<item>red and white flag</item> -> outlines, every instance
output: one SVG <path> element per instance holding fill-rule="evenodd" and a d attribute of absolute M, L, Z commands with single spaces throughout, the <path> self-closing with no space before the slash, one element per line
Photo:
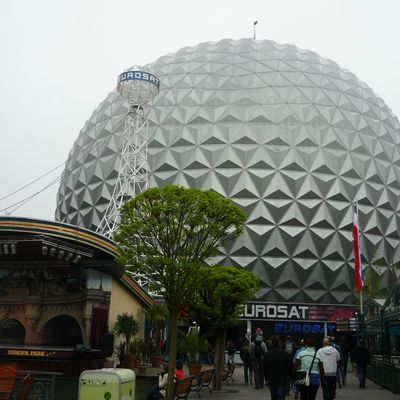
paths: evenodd
<path fill-rule="evenodd" d="M 354 274 L 355 284 L 359 293 L 361 293 L 363 289 L 362 271 L 361 260 L 360 250 L 359 243 L 359 235 L 358 212 L 358 205 L 356 204 L 354 209 L 353 226 L 352 233 L 353 237 L 354 249 Z"/>

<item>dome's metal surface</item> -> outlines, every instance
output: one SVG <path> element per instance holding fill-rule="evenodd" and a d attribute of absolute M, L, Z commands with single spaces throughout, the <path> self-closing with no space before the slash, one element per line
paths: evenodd
<path fill-rule="evenodd" d="M 245 233 L 215 259 L 221 264 L 240 266 L 252 271 L 261 279 L 259 299 L 267 301 L 312 302 L 344 304 L 351 303 L 353 294 L 352 203 L 358 198 L 360 212 L 361 248 L 364 264 L 378 258 L 383 258 L 388 262 L 399 259 L 400 156 L 399 135 L 399 122 L 382 100 L 353 74 L 340 68 L 336 63 L 291 45 L 280 45 L 270 41 L 244 39 L 203 43 L 162 57 L 147 67 L 161 80 L 160 92 L 153 102 L 144 107 L 146 118 L 150 121 L 149 165 L 151 186 L 173 184 L 214 190 L 231 199 L 245 210 L 248 216 Z M 56 219 L 95 230 L 107 206 L 118 174 L 119 154 L 127 102 L 114 90 L 95 111 L 80 133 L 70 153 L 58 195 Z"/>

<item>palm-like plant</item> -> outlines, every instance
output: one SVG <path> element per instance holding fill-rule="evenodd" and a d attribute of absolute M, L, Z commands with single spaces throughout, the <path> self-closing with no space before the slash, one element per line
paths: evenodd
<path fill-rule="evenodd" d="M 153 355 L 160 355 L 161 353 L 160 345 L 161 335 L 162 331 L 165 329 L 167 322 L 167 316 L 168 312 L 166 306 L 158 304 L 155 304 L 146 310 L 146 315 L 148 319 L 152 326 L 152 335 L 154 339 L 155 343 L 154 344 Z"/>
<path fill-rule="evenodd" d="M 208 350 L 208 346 L 206 341 L 201 337 L 198 329 L 192 329 L 184 338 L 182 342 L 180 347 L 182 351 L 189 354 L 190 358 L 190 362 L 195 364 L 199 363 L 199 353 L 203 352 Z"/>
<path fill-rule="evenodd" d="M 114 323 L 113 327 L 114 331 L 117 336 L 124 336 L 126 343 L 125 349 L 130 349 L 131 339 L 138 333 L 139 329 L 138 323 L 135 319 L 132 314 L 128 315 L 125 311 L 125 313 L 117 315 L 117 319 Z"/>

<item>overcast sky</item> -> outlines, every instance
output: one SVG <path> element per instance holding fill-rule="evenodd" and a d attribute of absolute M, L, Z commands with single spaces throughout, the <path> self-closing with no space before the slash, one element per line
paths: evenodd
<path fill-rule="evenodd" d="M 253 21 L 257 20 L 257 39 L 268 39 L 312 50 L 356 74 L 360 80 L 365 81 L 386 103 L 396 115 L 400 116 L 400 0 L 213 0 L 145 0 L 0 0 L 0 199 L 38 178 L 66 161 L 69 152 L 83 125 L 98 105 L 115 86 L 118 74 L 131 65 L 144 65 L 167 53 L 174 52 L 181 48 L 212 40 L 253 37 Z M 11 214 L 53 220 L 56 203 L 57 183 Z M 0 215 L 4 214 L 4 209 L 13 210 L 13 204 L 42 189 L 61 174 L 63 168 L 59 168 L 44 179 L 13 196 L 0 200 Z"/>

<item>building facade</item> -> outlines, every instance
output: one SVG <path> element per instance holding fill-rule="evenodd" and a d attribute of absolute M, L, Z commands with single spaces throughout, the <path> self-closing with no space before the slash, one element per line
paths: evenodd
<path fill-rule="evenodd" d="M 145 309 L 154 303 L 151 297 L 132 281 L 116 263 L 117 249 L 112 241 L 87 230 L 70 225 L 47 221 L 24 218 L 0 217 L 0 322 L 0 360 L 18 362 L 19 369 L 63 372 L 64 375 L 77 375 L 84 369 L 101 367 L 114 350 L 112 328 L 118 314 L 125 312 L 134 315 L 141 328 L 139 337 L 143 338 L 145 322 Z"/>

